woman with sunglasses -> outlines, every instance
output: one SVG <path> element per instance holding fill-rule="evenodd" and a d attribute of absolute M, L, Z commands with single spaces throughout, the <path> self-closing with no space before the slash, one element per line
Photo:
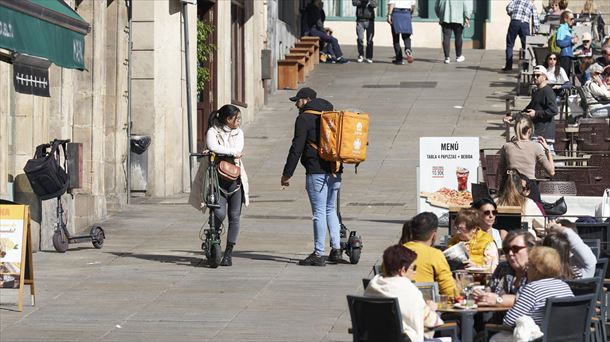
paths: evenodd
<path fill-rule="evenodd" d="M 526 231 L 520 230 L 516 230 L 508 233 L 503 242 L 502 249 L 506 257 L 506 261 L 501 262 L 492 275 L 489 285 L 490 291 L 485 291 L 478 289 L 473 290 L 475 299 L 478 303 L 495 306 L 510 307 L 514 304 L 517 295 L 521 289 L 527 282 L 527 266 L 529 261 L 528 254 L 531 249 L 535 247 L 536 243 L 534 237 Z"/>
<path fill-rule="evenodd" d="M 518 171 L 514 169 L 510 169 L 506 171 L 506 176 L 504 181 L 501 185 L 499 191 L 499 195 L 496 200 L 497 206 L 516 206 L 521 208 L 522 222 L 527 223 L 528 230 L 535 236 L 536 236 L 534 229 L 537 228 L 543 228 L 544 226 L 541 222 L 544 216 L 544 211 L 536 202 L 529 198 L 531 190 L 530 185 L 530 180 L 527 176 L 523 175 Z"/>
<path fill-rule="evenodd" d="M 480 228 L 481 222 L 481 216 L 478 209 L 460 209 L 453 222 L 454 222 L 455 233 L 448 243 L 449 248 L 461 242 L 465 243 L 468 250 L 469 259 L 464 264 L 465 268 L 472 267 L 486 267 L 492 270 L 498 265 L 499 255 L 497 246 L 492 236 Z"/>
<path fill-rule="evenodd" d="M 557 54 L 553 53 L 549 53 L 546 57 L 544 64 L 545 68 L 547 69 L 546 74 L 549 84 L 558 96 L 560 96 L 563 89 L 568 89 L 572 87 L 571 83 L 564 68 L 557 64 L 558 59 Z"/>
<path fill-rule="evenodd" d="M 398 298 L 399 305 L 401 313 L 403 329 L 411 341 L 436 341 L 427 339 L 432 337 L 431 333 L 424 334 L 424 329 L 438 326 L 443 324 L 443 322 L 436 312 L 436 303 L 432 302 L 426 303 L 420 290 L 414 285 L 412 280 L 416 272 L 416 268 L 415 259 L 418 257 L 416 253 L 400 244 L 388 247 L 383 254 L 383 260 L 384 270 L 383 274 L 379 274 L 372 278 L 364 292 L 364 296 L 375 297 L 393 297 Z"/>
<path fill-rule="evenodd" d="M 480 228 L 485 232 L 491 235 L 494 241 L 498 247 L 502 246 L 502 238 L 500 230 L 493 228 L 498 212 L 496 203 L 491 199 L 486 198 L 482 198 L 474 202 L 471 207 L 480 211 L 481 215 L 481 221 Z M 506 235 L 506 231 L 504 231 L 504 235 Z"/>

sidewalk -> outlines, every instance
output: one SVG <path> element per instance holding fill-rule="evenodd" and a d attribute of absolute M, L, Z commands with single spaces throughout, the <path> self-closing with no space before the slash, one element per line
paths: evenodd
<path fill-rule="evenodd" d="M 250 181 L 251 205 L 242 212 L 242 226 L 232 266 L 209 270 L 203 261 L 198 233 L 206 218 L 186 204 L 186 196 L 167 199 L 146 199 L 112 214 L 112 218 L 101 224 L 108 237 L 102 250 L 95 250 L 88 244 L 74 245 L 66 254 L 38 253 L 34 255 L 37 302 L 35 307 L 30 306 L 27 294 L 23 313 L 15 312 L 16 305 L 0 306 L 0 341 L 352 341 L 347 329 L 351 326 L 345 295 L 362 293 L 361 278 L 368 277 L 373 263 L 378 262 L 384 248 L 398 241 L 403 221 L 416 212 L 416 168 L 420 136 L 481 136 L 480 147 L 499 147 L 502 143 L 501 131 L 487 130 L 486 120 L 502 118 L 504 107 L 502 97 L 515 86 L 514 76 L 497 72 L 503 64 L 503 51 L 467 50 L 465 63 L 443 64 L 441 49 L 416 50 L 414 65 L 397 66 L 390 63 L 391 49 L 378 48 L 374 64 L 320 65 L 306 83 L 338 108 L 349 108 L 371 113 L 368 158 L 355 175 L 352 166 L 346 166 L 342 186 L 341 210 L 347 227 L 363 235 L 364 247 L 359 264 L 328 265 L 324 267 L 300 267 L 295 262 L 313 251 L 310 210 L 304 187 L 304 170 L 299 166 L 289 188 L 283 189 L 278 185 L 291 139 L 297 110 L 288 99 L 295 91 L 281 91 L 270 97 L 268 105 L 245 127 L 246 143 L 244 160 Z M 2 290 L 0 296 L 1 303 L 16 303 L 16 291 Z M 345 47 L 351 52 L 354 59 L 355 47 Z"/>

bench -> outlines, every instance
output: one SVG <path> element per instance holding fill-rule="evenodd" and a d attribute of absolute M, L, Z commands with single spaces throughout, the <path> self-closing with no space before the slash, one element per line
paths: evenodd
<path fill-rule="evenodd" d="M 300 42 L 314 43 L 314 64 L 319 64 L 320 60 L 320 41 L 319 37 L 309 36 L 303 36 L 305 37 L 301 37 Z"/>
<path fill-rule="evenodd" d="M 295 90 L 298 88 L 299 62 L 296 60 L 278 60 L 278 89 L 281 90 L 288 89 Z"/>
<path fill-rule="evenodd" d="M 303 83 L 305 82 L 306 72 L 306 67 L 305 69 L 306 61 L 306 55 L 304 54 L 289 54 L 285 55 L 285 60 L 295 60 L 299 63 L 298 68 L 298 83 Z"/>
<path fill-rule="evenodd" d="M 309 47 L 311 48 L 290 48 L 290 50 L 289 50 L 292 55 L 293 53 L 300 54 L 306 54 L 306 61 L 305 67 L 306 69 L 306 73 L 314 69 L 313 58 L 313 51 L 314 51 L 313 47 Z"/>

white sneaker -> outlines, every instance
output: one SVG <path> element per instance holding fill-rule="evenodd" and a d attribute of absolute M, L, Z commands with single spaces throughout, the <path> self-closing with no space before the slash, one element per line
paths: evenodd
<path fill-rule="evenodd" d="M 450 59 L 448 56 L 446 59 L 445 57 L 444 63 L 446 64 L 450 64 Z"/>
<path fill-rule="evenodd" d="M 368 58 L 366 60 L 367 63 L 372 64 L 373 62 L 373 60 Z"/>
<path fill-rule="evenodd" d="M 460 63 L 465 61 L 465 58 L 462 54 L 462 56 L 460 56 L 456 58 L 456 62 Z"/>
<path fill-rule="evenodd" d="M 364 61 L 364 57 L 362 56 L 358 56 L 357 61 L 358 63 L 362 63 Z"/>

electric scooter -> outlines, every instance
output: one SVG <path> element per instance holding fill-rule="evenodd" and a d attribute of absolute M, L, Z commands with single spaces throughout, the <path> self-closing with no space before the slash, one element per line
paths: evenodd
<path fill-rule="evenodd" d="M 57 217 L 57 223 L 52 240 L 55 250 L 60 253 L 64 253 L 68 248 L 70 244 L 86 242 L 92 241 L 93 246 L 97 249 L 101 249 L 103 245 L 105 237 L 103 229 L 98 226 L 93 226 L 90 230 L 90 235 L 71 236 L 64 221 L 63 217 L 64 211 L 60 194 L 57 198 L 57 207 L 56 211 Z"/>
<path fill-rule="evenodd" d="M 351 231 L 343 224 L 340 209 L 340 189 L 337 195 L 337 215 L 339 219 L 340 225 L 340 245 L 341 253 L 345 252 L 345 253 L 349 258 L 351 264 L 357 264 L 359 261 L 363 245 L 361 236 L 357 235 L 357 231 Z"/>

